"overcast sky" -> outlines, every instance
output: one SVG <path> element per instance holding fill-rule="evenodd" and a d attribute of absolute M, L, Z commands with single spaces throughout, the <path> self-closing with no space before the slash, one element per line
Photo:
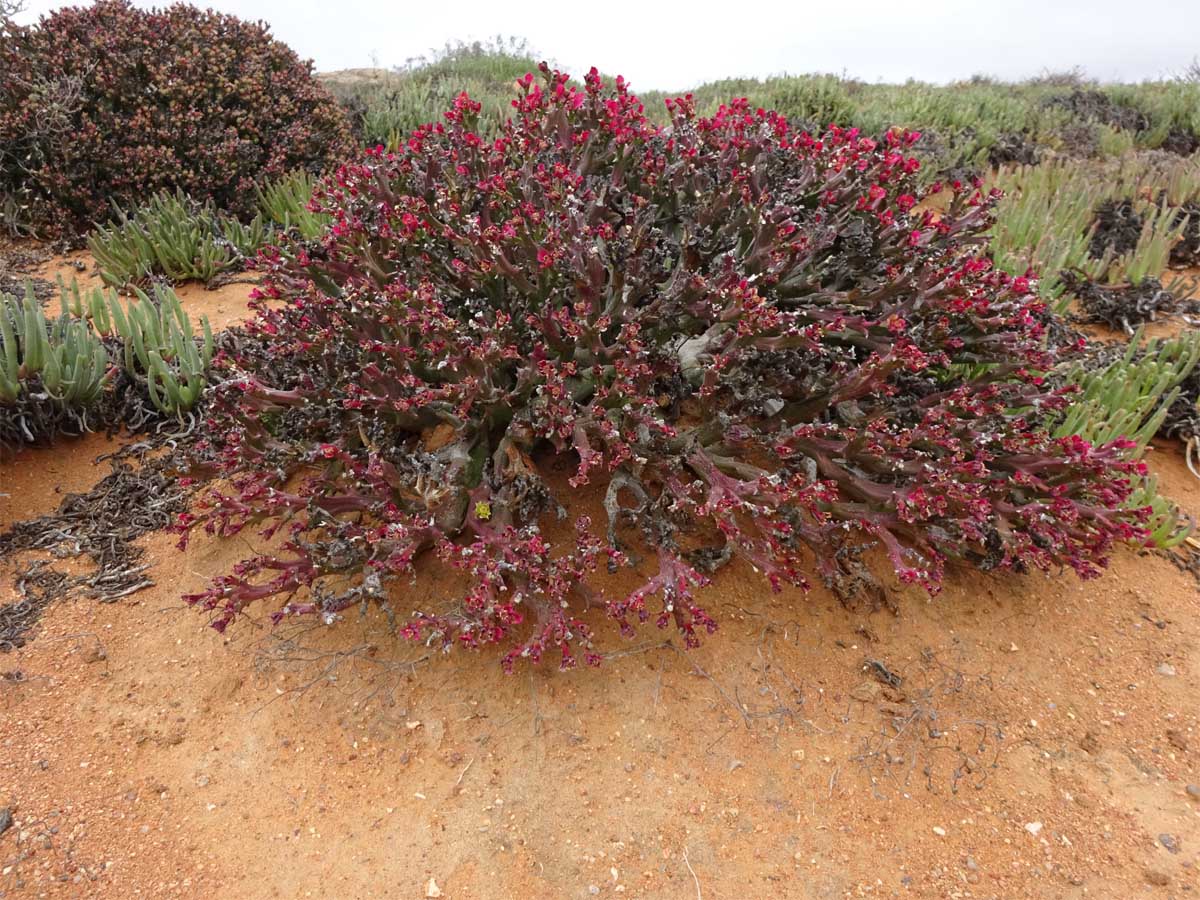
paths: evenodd
<path fill-rule="evenodd" d="M 576 2 L 540 3 L 535 0 L 422 0 L 198 0 L 198 4 L 269 22 L 275 34 L 323 71 L 379 65 L 389 67 L 453 41 L 483 39 L 496 35 L 523 37 L 538 54 L 577 74 L 594 65 L 608 73 L 625 75 L 636 88 L 673 90 L 724 77 L 813 72 L 843 73 L 870 81 L 951 80 L 981 73 L 1013 79 L 1079 66 L 1101 80 L 1135 80 L 1175 75 L 1200 53 L 1200 0 L 869 0 L 758 0 L 754 2 Z M 57 6 L 80 4 L 30 0 L 24 21 Z"/>

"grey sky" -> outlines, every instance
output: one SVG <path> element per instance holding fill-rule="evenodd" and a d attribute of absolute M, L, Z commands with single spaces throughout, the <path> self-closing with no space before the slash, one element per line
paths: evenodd
<path fill-rule="evenodd" d="M 982 73 L 1013 79 L 1079 66 L 1101 80 L 1136 80 L 1177 74 L 1200 53 L 1200 0 L 893 0 L 760 0 L 754 3 L 562 2 L 553 4 L 496 0 L 406 3 L 383 0 L 198 0 L 198 4 L 269 22 L 275 34 L 323 70 L 397 64 L 455 40 L 483 39 L 500 34 L 526 38 L 533 49 L 576 74 L 594 65 L 611 74 L 624 74 L 636 88 L 673 90 L 724 77 L 810 72 L 843 73 L 868 80 L 900 81 L 910 77 L 940 82 Z M 65 3 L 30 0 L 26 20 Z"/>

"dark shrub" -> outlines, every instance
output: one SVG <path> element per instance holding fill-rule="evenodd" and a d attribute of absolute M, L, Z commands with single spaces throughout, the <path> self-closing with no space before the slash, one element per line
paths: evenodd
<path fill-rule="evenodd" d="M 1039 146 L 1030 134 L 1022 132 L 1011 132 L 998 135 L 996 142 L 988 149 L 988 161 L 990 166 L 997 168 L 1006 165 L 1037 165 L 1040 159 Z"/>
<path fill-rule="evenodd" d="M 1174 221 L 1178 223 L 1179 219 L 1186 216 L 1187 220 L 1180 241 L 1171 249 L 1170 264 L 1174 266 L 1187 267 L 1200 266 L 1200 201 L 1189 201 L 1179 208 Z"/>
<path fill-rule="evenodd" d="M 1146 115 L 1133 107 L 1122 104 L 1100 90 L 1076 87 L 1070 94 L 1055 95 L 1046 100 L 1046 105 L 1053 108 L 1060 108 L 1068 110 L 1081 119 L 1097 121 L 1117 129 L 1133 132 L 1143 132 L 1151 126 Z"/>
<path fill-rule="evenodd" d="M 1131 252 L 1137 247 L 1145 221 L 1130 198 L 1104 200 L 1096 209 L 1093 225 L 1095 230 L 1089 243 L 1088 254 L 1094 258 L 1099 259 L 1110 253 L 1115 257 Z"/>
<path fill-rule="evenodd" d="M 236 214 L 253 215 L 256 185 L 300 167 L 317 172 L 344 158 L 350 149 L 346 120 L 337 105 L 312 76 L 311 66 L 270 35 L 265 25 L 181 4 L 154 11 L 137 10 L 126 0 L 102 0 L 91 7 L 57 10 L 30 28 L 9 28 L 0 42 L 0 195 L 10 226 L 29 226 L 43 233 L 70 235 L 111 217 L 115 206 L 130 207 L 162 189 L 181 189 L 199 201 L 209 200 Z"/>
<path fill-rule="evenodd" d="M 1159 149 L 1182 156 L 1190 156 L 1200 150 L 1200 137 L 1189 129 L 1176 126 L 1169 130 Z"/>
<path fill-rule="evenodd" d="M 669 102 L 671 126 L 655 128 L 620 79 L 606 91 L 594 69 L 581 89 L 546 68 L 542 85 L 528 75 L 515 118 L 493 142 L 475 133 L 478 105 L 462 95 L 440 125 L 419 129 L 396 154 L 373 151 L 314 194 L 335 222 L 320 244 L 284 246 L 269 267 L 262 308 L 241 351 L 229 354 L 202 450 L 233 488 L 216 490 L 194 524 L 228 535 L 258 524 L 282 539 L 274 554 L 250 559 L 190 600 L 211 611 L 222 630 L 255 599 L 275 598 L 274 617 L 315 613 L 331 623 L 352 604 L 391 604 L 390 588 L 424 551 L 469 575 L 467 592 L 415 611 L 402 631 L 440 646 L 507 644 L 506 664 L 556 648 L 568 666 L 576 649 L 596 661 L 581 611 L 601 607 L 627 631 L 639 620 L 678 627 L 689 645 L 716 625 L 695 598 L 710 573 L 734 557 L 756 568 L 775 587 L 805 584 L 808 571 L 845 590 L 866 576 L 857 555 L 868 542 L 880 543 L 901 579 L 937 590 L 947 561 L 1014 570 L 1069 566 L 1085 577 L 1097 574 L 1115 540 L 1143 537 L 1142 512 L 1121 509 L 1139 464 L 1126 461 L 1124 442 L 1095 447 L 1078 438 L 1051 439 L 1038 421 L 1065 402 L 1032 371 L 1043 365 L 1043 310 L 1029 281 L 999 273 L 973 249 L 990 223 L 990 199 L 961 184 L 946 214 L 914 213 L 916 161 L 905 154 L 917 136 L 892 133 L 881 143 L 835 128 L 819 138 L 791 129 L 783 118 L 737 100 L 708 119 L 695 117 L 691 97 Z M 546 472 L 556 463 L 568 468 L 573 489 L 598 480 L 608 524 L 554 525 L 564 514 Z M 594 569 L 634 566 L 640 586 L 608 596 Z"/>

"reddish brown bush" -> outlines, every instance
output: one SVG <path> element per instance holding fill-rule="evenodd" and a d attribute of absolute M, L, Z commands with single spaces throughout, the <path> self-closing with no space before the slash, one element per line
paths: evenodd
<path fill-rule="evenodd" d="M 104 0 L 90 7 L 61 9 L 30 28 L 7 26 L 0 38 L 0 210 L 9 224 L 52 235 L 74 234 L 159 190 L 180 188 L 199 200 L 208 199 L 238 214 L 254 207 L 254 185 L 298 167 L 318 172 L 343 157 L 351 148 L 347 124 L 338 106 L 312 76 L 311 66 L 271 35 L 265 25 L 181 4 L 153 11 L 135 10 L 127 0 Z"/>
<path fill-rule="evenodd" d="M 437 647 L 505 645 L 505 665 L 557 651 L 563 665 L 598 660 L 582 611 L 601 606 L 628 633 L 638 621 L 677 627 L 689 645 L 715 626 L 695 590 L 732 558 L 751 564 L 774 587 L 805 584 L 813 573 L 844 592 L 868 577 L 856 554 L 873 541 L 885 548 L 900 579 L 937 589 L 947 563 L 1017 571 L 1070 567 L 1086 578 L 1099 573 L 1115 541 L 1145 539 L 1144 511 L 1124 508 L 1140 464 L 1128 460 L 1126 441 L 1097 446 L 1046 432 L 1046 416 L 1067 402 L 1041 378 L 1045 310 L 1029 280 L 999 273 L 974 249 L 990 225 L 991 198 L 961 184 L 941 218 L 919 210 L 912 133 L 875 141 L 836 127 L 817 138 L 741 99 L 699 118 L 689 97 L 669 102 L 670 127 L 653 126 L 621 79 L 606 89 L 594 69 L 581 89 L 550 69 L 524 79 L 514 118 L 493 141 L 478 135 L 479 106 L 463 94 L 441 123 L 417 130 L 394 155 L 376 149 L 319 187 L 313 203 L 333 220 L 324 239 L 269 252 L 263 297 L 274 299 L 220 363 L 226 379 L 213 395 L 201 450 L 226 481 L 213 487 L 206 506 L 180 523 L 228 535 L 249 527 L 285 537 L 273 553 L 248 559 L 191 599 L 222 629 L 260 600 L 275 618 L 309 614 L 332 624 L 356 604 L 392 604 L 390 585 L 409 577 L 421 553 L 471 576 L 466 594 L 414 610 L 402 632 Z M 538 461 L 566 462 L 575 489 L 593 479 L 607 486 L 604 525 L 580 517 L 567 537 L 551 525 L 566 513 Z M 634 566 L 642 583 L 631 591 L 607 592 L 596 569 Z"/>

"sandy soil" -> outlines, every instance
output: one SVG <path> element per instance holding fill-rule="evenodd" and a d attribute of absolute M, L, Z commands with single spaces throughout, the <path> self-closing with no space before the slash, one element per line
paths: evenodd
<path fill-rule="evenodd" d="M 222 638 L 178 599 L 251 552 L 245 541 L 198 539 L 182 553 L 167 534 L 144 539 L 157 585 L 109 606 L 83 599 L 51 606 L 27 646 L 0 656 L 0 806 L 12 809 L 13 825 L 0 836 L 0 897 L 477 898 L 825 898 L 871 896 L 977 898 L 1188 897 L 1200 883 L 1200 597 L 1194 578 L 1160 557 L 1121 551 L 1102 580 L 955 574 L 939 597 L 895 589 L 897 612 L 846 609 L 825 592 L 771 594 L 752 572 L 731 568 L 708 592 L 722 629 L 698 651 L 685 652 L 652 628 L 627 642 L 596 620 L 608 658 L 601 669 L 559 673 L 550 665 L 504 677 L 493 654 L 433 657 L 390 636 L 378 617 L 351 618 L 335 629 L 242 623 Z M 95 436 L 24 455 L 0 470 L 0 526 L 56 506 L 63 490 L 82 490 L 108 472 L 91 461 L 110 444 Z M 1176 446 L 1163 444 L 1150 455 L 1164 492 L 1200 516 L 1200 483 L 1187 472 Z M 447 577 L 430 572 L 396 593 L 400 608 L 453 589 Z M 22 559 L 0 560 L 0 604 L 14 600 L 11 572 Z M 898 688 L 884 686 L 868 673 L 871 659 L 904 678 Z"/>
<path fill-rule="evenodd" d="M 158 585 L 113 606 L 82 600 L 52 606 L 28 646 L 0 657 L 0 802 L 14 809 L 15 823 L 0 839 L 0 891 L 5 896 L 366 897 L 708 897 L 1113 897 L 1146 892 L 1179 897 L 1195 887 L 1200 803 L 1186 789 L 1199 781 L 1200 600 L 1193 579 L 1162 559 L 1122 552 L 1101 581 L 962 575 L 937 599 L 897 592 L 899 613 L 849 611 L 820 591 L 773 596 L 748 572 L 729 571 L 709 592 L 722 629 L 697 652 L 682 652 L 651 630 L 629 644 L 605 630 L 609 659 L 601 669 L 560 674 L 550 667 L 503 677 L 493 656 L 460 653 L 432 660 L 391 638 L 373 617 L 306 632 L 243 625 L 223 639 L 177 599 L 248 551 L 240 542 L 201 540 L 181 554 L 167 535 L 147 538 Z M 107 445 L 93 437 L 17 463 L 24 479 L 12 517 L 55 506 L 60 482 L 81 489 L 107 471 L 89 461 Z M 1152 454 L 1167 493 L 1200 514 L 1200 487 L 1168 446 Z M 905 678 L 899 689 L 886 688 L 863 672 L 866 659 L 876 659 Z M 432 574 L 407 589 L 413 599 L 449 588 Z M 0 603 L 13 600 L 11 577 L 0 580 Z M 0 483 L 16 485 L 10 465 Z"/>
<path fill-rule="evenodd" d="M 253 273 L 245 273 L 239 280 L 211 290 L 199 283 L 187 283 L 174 286 L 184 308 L 198 323 L 201 316 L 207 316 L 214 332 L 242 322 L 249 314 L 247 307 Z M 53 283 L 60 278 L 68 285 L 76 278 L 82 288 L 103 287 L 103 282 L 95 266 L 94 259 L 85 249 L 65 255 L 51 257 L 32 274 Z"/>

